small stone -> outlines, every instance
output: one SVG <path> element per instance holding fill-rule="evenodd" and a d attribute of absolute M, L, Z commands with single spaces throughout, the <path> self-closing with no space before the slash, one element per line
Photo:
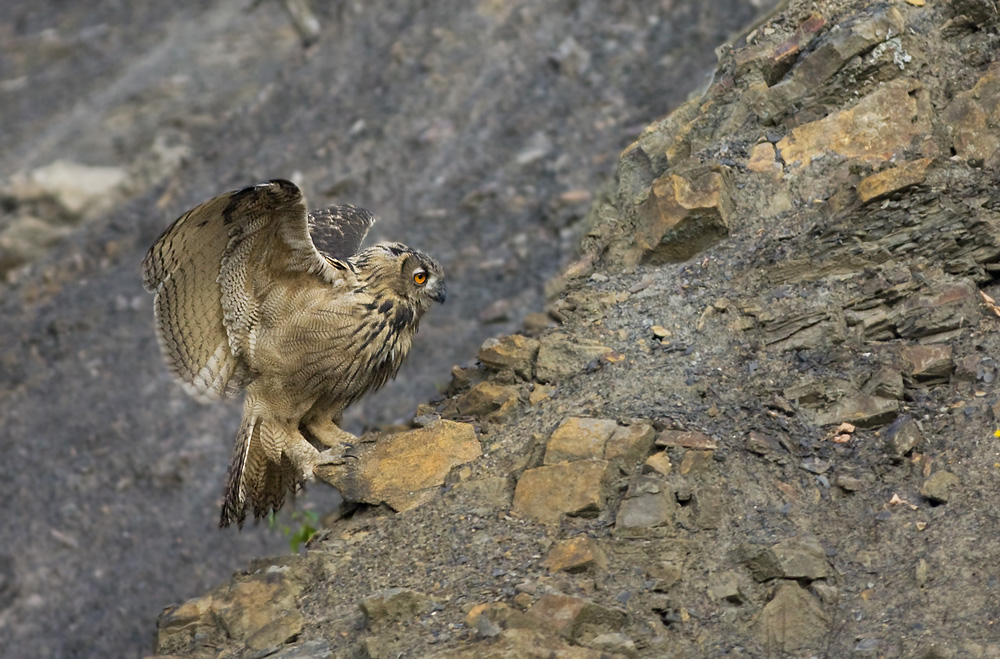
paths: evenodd
<path fill-rule="evenodd" d="M 321 639 L 309 641 L 290 647 L 281 650 L 274 654 L 270 654 L 262 655 L 274 659 L 313 659 L 316 657 L 328 657 L 333 656 L 333 650 L 330 643 L 326 640 Z M 261 656 L 259 655 L 248 655 L 251 656 Z"/>
<path fill-rule="evenodd" d="M 604 571 L 607 567 L 607 559 L 596 540 L 585 536 L 579 536 L 565 540 L 557 541 L 542 564 L 552 572 L 563 571 L 574 573 L 599 570 Z"/>
<path fill-rule="evenodd" d="M 945 504 L 949 501 L 952 489 L 959 484 L 960 480 L 956 475 L 950 472 L 942 470 L 934 473 L 924 482 L 920 489 L 920 494 L 926 499 L 933 504 Z"/>
<path fill-rule="evenodd" d="M 905 162 L 895 167 L 887 169 L 872 175 L 860 181 L 857 186 L 857 192 L 862 203 L 879 200 L 890 194 L 924 182 L 926 171 L 932 160 L 931 158 L 923 158 L 913 161 Z"/>
<path fill-rule="evenodd" d="M 586 599 L 553 593 L 544 595 L 530 608 L 529 613 L 564 637 L 573 641 L 588 640 L 601 634 L 620 632 L 625 620 L 624 612 L 604 607 Z"/>
<path fill-rule="evenodd" d="M 479 360 L 488 368 L 495 370 L 511 369 L 523 379 L 531 380 L 535 360 L 538 354 L 540 344 L 538 340 L 517 334 L 498 338 L 489 338 L 482 345 L 478 354 Z"/>
<path fill-rule="evenodd" d="M 659 531 L 648 532 L 652 529 L 666 530 L 672 527 L 677 503 L 666 482 L 658 478 L 647 476 L 641 476 L 632 482 L 620 507 L 615 522 L 615 533 L 623 537 L 645 537 L 658 535 Z"/>
<path fill-rule="evenodd" d="M 526 470 L 521 476 L 515 490 L 512 511 L 545 523 L 557 523 L 563 514 L 573 516 L 596 517 L 604 505 L 609 463 L 603 460 L 578 460 Z"/>
<path fill-rule="evenodd" d="M 886 433 L 885 443 L 887 452 L 891 458 L 897 461 L 901 460 L 922 444 L 923 437 L 917 422 L 909 415 L 903 415 L 890 425 Z"/>
<path fill-rule="evenodd" d="M 953 350 L 950 345 L 916 345 L 914 346 L 904 346 L 901 351 L 901 358 L 909 365 L 911 374 L 918 382 L 946 382 L 949 378 L 954 369 Z"/>
<path fill-rule="evenodd" d="M 777 438 L 755 431 L 751 431 L 748 435 L 745 443 L 747 450 L 758 455 L 769 456 L 777 456 L 787 453 Z"/>
<path fill-rule="evenodd" d="M 904 393 L 904 386 L 902 374 L 899 370 L 892 368 L 882 368 L 872 375 L 862 389 L 864 393 L 884 398 L 902 400 Z"/>
<path fill-rule="evenodd" d="M 369 627 L 403 621 L 417 617 L 431 608 L 432 604 L 431 598 L 424 594 L 409 589 L 399 588 L 391 588 L 375 595 L 364 599 L 358 605 L 367 618 Z"/>
<path fill-rule="evenodd" d="M 804 579 L 810 581 L 827 577 L 830 573 L 830 568 L 825 551 L 816 538 L 812 536 L 801 536 L 781 541 L 772 547 L 782 577 L 788 579 Z"/>
<path fill-rule="evenodd" d="M 699 529 L 706 530 L 718 528 L 721 524 L 724 512 L 723 502 L 724 498 L 718 487 L 702 487 L 694 493 L 694 518 L 695 524 Z"/>
<path fill-rule="evenodd" d="M 849 422 L 864 428 L 870 428 L 882 425 L 892 420 L 899 411 L 899 401 L 875 396 L 863 395 L 857 395 L 840 400 L 829 408 L 821 411 L 814 416 L 814 420 L 817 425 L 838 425 L 843 422 Z"/>
<path fill-rule="evenodd" d="M 649 568 L 648 574 L 653 580 L 652 590 L 658 592 L 666 592 L 681 580 L 683 569 L 680 563 L 673 561 L 661 561 Z"/>
<path fill-rule="evenodd" d="M 675 447 L 704 450 L 715 450 L 717 447 L 717 442 L 703 433 L 695 431 L 664 430 L 657 437 L 655 443 L 657 447 Z"/>
<path fill-rule="evenodd" d="M 465 621 L 466 626 L 477 631 L 481 636 L 492 637 L 499 635 L 502 630 L 512 628 L 543 629 L 537 618 L 529 615 L 522 610 L 515 609 L 502 602 L 489 602 L 474 606 L 466 616 Z M 526 596 L 530 602 L 530 596 Z"/>
<path fill-rule="evenodd" d="M 762 609 L 759 619 L 760 623 L 761 643 L 772 652 L 785 653 L 795 653 L 817 647 L 830 634 L 830 621 L 820 602 L 810 593 L 794 582 L 784 582 L 778 588 L 770 602 Z"/>
<path fill-rule="evenodd" d="M 840 474 L 837 476 L 836 485 L 846 492 L 854 492 L 862 490 L 865 484 L 862 479 L 846 474 Z"/>
<path fill-rule="evenodd" d="M 536 379 L 543 383 L 557 382 L 573 375 L 583 372 L 591 362 L 614 351 L 612 349 L 592 341 L 576 340 L 571 339 L 568 334 L 554 333 L 544 336 L 540 341 L 540 346 L 536 366 Z"/>
<path fill-rule="evenodd" d="M 714 599 L 728 601 L 735 604 L 739 604 L 743 602 L 745 598 L 740 588 L 738 575 L 734 572 L 730 571 L 726 571 L 712 576 L 709 581 L 708 593 Z"/>
<path fill-rule="evenodd" d="M 604 457 L 606 444 L 619 426 L 614 420 L 570 417 L 564 420 L 553 432 L 547 444 L 544 459 L 544 464 L 587 459 L 600 459 Z"/>
<path fill-rule="evenodd" d="M 680 474 L 685 475 L 708 471 L 714 462 L 714 451 L 687 450 L 683 456 L 679 470 Z"/>
<path fill-rule="evenodd" d="M 672 469 L 672 465 L 670 460 L 665 451 L 661 451 L 650 456 L 645 462 L 643 466 L 643 473 L 657 473 L 664 477 L 669 476 Z"/>
<path fill-rule="evenodd" d="M 929 569 L 928 562 L 922 558 L 918 560 L 915 570 L 915 579 L 917 587 L 923 588 L 926 584 L 928 579 Z"/>
<path fill-rule="evenodd" d="M 619 426 L 608 440 L 605 449 L 604 459 L 615 463 L 624 471 L 628 472 L 645 456 L 649 453 L 654 441 L 655 432 L 651 424 L 643 422 L 635 422 L 628 426 Z"/>
<path fill-rule="evenodd" d="M 657 339 L 664 339 L 669 337 L 673 334 L 668 329 L 662 326 L 658 325 L 653 325 L 651 329 L 653 336 Z"/>
<path fill-rule="evenodd" d="M 824 604 L 831 605 L 837 604 L 839 597 L 839 590 L 835 587 L 823 581 L 817 581 L 810 584 L 810 589 Z"/>
<path fill-rule="evenodd" d="M 529 394 L 529 402 L 532 406 L 536 406 L 548 399 L 550 399 L 556 388 L 552 386 L 536 384 L 533 389 Z"/>
<path fill-rule="evenodd" d="M 513 597 L 512 602 L 519 610 L 526 611 L 533 604 L 533 599 L 531 595 L 526 592 L 519 592 Z"/>
<path fill-rule="evenodd" d="M 760 173 L 767 173 L 772 174 L 776 172 L 780 172 L 782 168 L 781 164 L 776 160 L 776 152 L 773 144 L 769 142 L 763 142 L 755 145 L 751 151 L 750 158 L 747 167 L 752 171 Z"/>
<path fill-rule="evenodd" d="M 457 403 L 459 415 L 466 416 L 484 417 L 502 409 L 506 403 L 518 400 L 519 393 L 516 387 L 500 385 L 487 381 L 479 384 L 458 398 Z"/>

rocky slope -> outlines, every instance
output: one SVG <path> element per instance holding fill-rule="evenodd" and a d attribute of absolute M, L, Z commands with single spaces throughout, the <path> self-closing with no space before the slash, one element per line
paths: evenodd
<path fill-rule="evenodd" d="M 650 126 L 620 156 L 616 188 L 593 203 L 579 259 L 548 285 L 548 318 L 532 317 L 520 333 L 484 343 L 476 363 L 454 369 L 448 396 L 419 408 L 411 430 L 371 438 L 354 470 L 323 473 L 363 507 L 324 528 L 301 554 L 260 561 L 210 593 L 166 610 L 158 623 L 157 652 L 181 656 L 368 657 L 718 657 L 743 656 L 1000 657 L 1000 550 L 993 540 L 1000 531 L 1000 399 L 996 390 L 1000 245 L 998 198 L 1000 67 L 996 60 L 1000 15 L 991 1 L 910 2 L 794 2 L 725 50 L 709 89 Z"/>
<path fill-rule="evenodd" d="M 234 405 L 202 406 L 186 398 L 165 374 L 152 333 L 151 300 L 141 289 L 137 269 L 147 246 L 178 213 L 221 191 L 279 175 L 301 182 L 315 205 L 346 201 L 364 205 L 382 214 L 375 238 L 401 240 L 436 255 L 449 273 L 449 303 L 425 320 L 409 365 L 396 384 L 352 410 L 352 428 L 410 419 L 414 408 L 448 383 L 450 365 L 471 359 L 485 336 L 514 330 L 527 312 L 543 308 L 542 283 L 572 258 L 593 195 L 614 171 L 617 155 L 649 121 L 681 103 L 715 63 L 714 48 L 755 15 L 753 3 L 714 0 L 703 3 L 541 2 L 311 3 L 321 25 L 320 39 L 306 50 L 280 2 L 69 3 L 11 0 L 0 17 L 0 333 L 0 494 L 8 505 L 0 526 L 0 648 L 37 656 L 135 656 L 150 650 L 155 618 L 166 603 L 183 601 L 216 585 L 254 557 L 287 551 L 287 538 L 264 525 L 235 534 L 214 529 L 237 409 Z M 328 509 L 323 487 L 298 500 L 299 508 Z"/>

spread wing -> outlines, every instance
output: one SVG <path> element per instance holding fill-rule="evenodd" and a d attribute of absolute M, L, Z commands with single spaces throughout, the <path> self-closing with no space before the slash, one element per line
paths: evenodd
<path fill-rule="evenodd" d="M 331 284 L 352 268 L 345 259 L 356 251 L 375 218 L 369 213 L 349 207 L 335 208 L 309 215 L 300 189 L 289 181 L 275 180 L 218 196 L 179 217 L 154 243 L 143 262 L 143 282 L 146 289 L 156 294 L 155 305 L 158 338 L 169 368 L 193 396 L 234 395 L 254 378 L 245 359 L 252 349 L 253 329 L 259 314 L 260 294 L 268 281 L 290 272 L 308 272 Z M 321 226 L 323 234 L 321 254 L 309 234 Z"/>

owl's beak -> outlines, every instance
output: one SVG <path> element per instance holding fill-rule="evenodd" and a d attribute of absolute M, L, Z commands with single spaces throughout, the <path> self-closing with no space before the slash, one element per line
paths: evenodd
<path fill-rule="evenodd" d="M 432 300 L 439 303 L 444 303 L 446 299 L 446 290 L 443 282 L 437 289 L 431 297 Z"/>

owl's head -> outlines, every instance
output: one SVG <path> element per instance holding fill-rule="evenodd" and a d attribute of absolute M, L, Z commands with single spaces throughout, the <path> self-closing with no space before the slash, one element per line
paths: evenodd
<path fill-rule="evenodd" d="M 444 303 L 446 296 L 446 290 L 443 270 L 436 260 L 424 253 L 399 243 L 379 243 L 365 251 L 370 252 L 373 258 L 363 260 L 369 267 L 373 267 L 379 271 L 379 279 L 391 289 L 396 296 L 409 302 L 412 307 L 422 313 L 428 309 L 432 302 Z"/>

